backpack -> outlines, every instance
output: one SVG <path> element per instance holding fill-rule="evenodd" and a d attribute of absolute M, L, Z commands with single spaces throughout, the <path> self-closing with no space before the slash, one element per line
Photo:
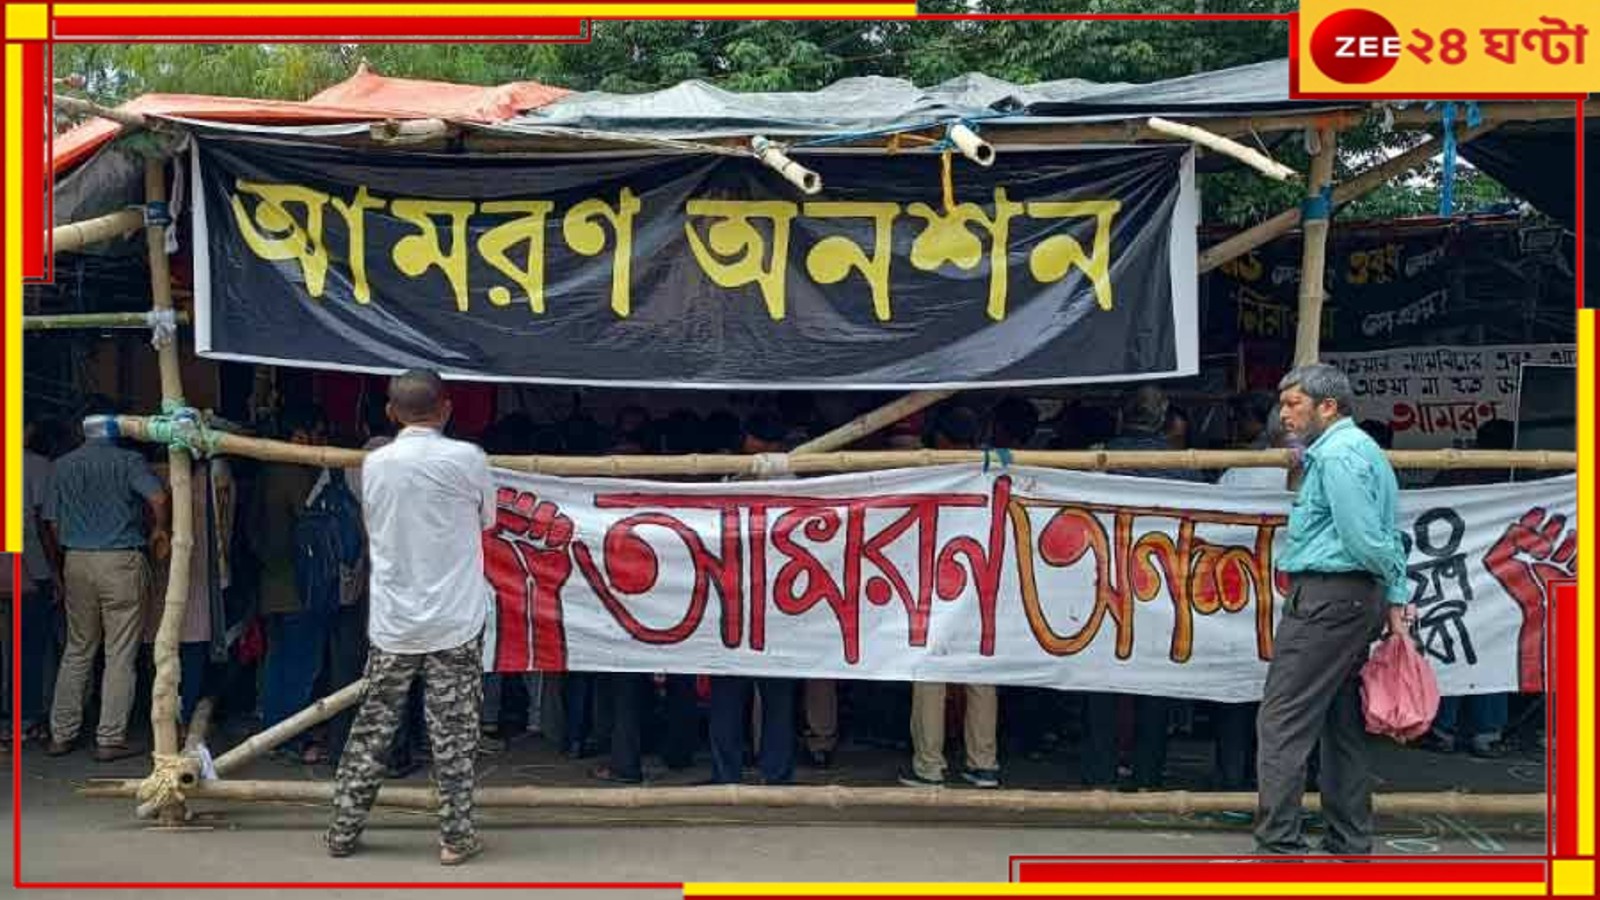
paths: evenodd
<path fill-rule="evenodd" d="M 360 511 L 340 469 L 327 472 L 327 479 L 296 519 L 294 530 L 296 587 L 303 611 L 328 615 L 336 614 L 340 605 L 342 572 L 358 565 L 363 553 Z"/>

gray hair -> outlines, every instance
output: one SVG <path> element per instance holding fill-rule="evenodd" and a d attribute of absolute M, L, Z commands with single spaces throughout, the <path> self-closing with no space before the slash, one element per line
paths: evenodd
<path fill-rule="evenodd" d="M 1163 428 L 1170 405 L 1165 392 L 1155 385 L 1146 384 L 1139 387 L 1134 394 L 1126 400 L 1123 410 L 1123 427 L 1128 430 L 1143 431 L 1157 431 Z"/>
<path fill-rule="evenodd" d="M 1297 388 L 1307 395 L 1316 403 L 1331 399 L 1335 401 L 1341 415 L 1351 415 L 1354 404 L 1354 393 L 1348 378 L 1338 367 L 1323 363 L 1318 363 L 1296 367 L 1279 382 L 1279 391 Z"/>

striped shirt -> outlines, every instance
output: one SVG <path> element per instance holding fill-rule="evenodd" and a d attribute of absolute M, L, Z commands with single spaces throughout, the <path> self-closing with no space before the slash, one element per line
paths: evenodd
<path fill-rule="evenodd" d="M 146 501 L 163 495 L 163 487 L 142 456 L 103 438 L 89 438 L 81 447 L 57 459 L 44 507 L 43 519 L 54 524 L 61 544 L 65 549 L 98 551 L 142 549 L 146 544 L 145 527 Z"/>

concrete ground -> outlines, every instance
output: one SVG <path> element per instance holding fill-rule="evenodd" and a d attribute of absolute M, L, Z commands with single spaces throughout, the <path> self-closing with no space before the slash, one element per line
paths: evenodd
<path fill-rule="evenodd" d="M 327 809 L 309 804 L 196 804 L 197 820 L 187 829 L 161 831 L 133 818 L 131 801 L 85 799 L 73 787 L 95 777 L 137 777 L 148 773 L 144 761 L 95 764 L 82 752 L 56 760 L 29 749 L 21 759 L 21 857 L 24 882 L 430 882 L 933 881 L 1006 880 L 1012 854 L 1238 854 L 1250 848 L 1249 825 L 1235 818 L 1201 815 L 1005 816 L 983 821 L 931 820 L 927 811 L 691 810 L 531 812 L 482 809 L 478 817 L 489 853 L 459 870 L 437 866 L 434 821 L 430 814 L 408 811 L 377 812 L 363 853 L 343 861 L 326 858 L 318 841 Z M 1481 793 L 1542 790 L 1543 760 L 1531 754 L 1489 761 L 1374 744 L 1381 791 L 1407 791 L 1461 788 Z M 1378 851 L 1387 854 L 1543 854 L 1543 818 L 1467 821 L 1453 816 L 1406 816 L 1381 820 Z M 587 785 L 586 770 L 596 760 L 568 761 L 535 736 L 524 735 L 503 752 L 480 759 L 479 778 L 489 784 Z M 833 771 L 801 770 L 802 782 L 889 785 L 902 756 L 890 750 L 845 747 Z M 1007 787 L 1069 789 L 1077 767 L 1069 749 L 1048 759 L 1007 764 Z M 1173 788 L 1202 788 L 1210 762 L 1209 743 L 1177 738 L 1172 753 Z M 328 778 L 328 769 L 261 761 L 239 778 Z M 658 784 L 682 784 L 708 777 L 704 762 L 690 772 L 650 773 Z M 678 897 L 677 888 L 628 891 L 631 896 Z M 400 893 L 332 889 L 329 897 Z M 278 891 L 207 892 L 257 897 Z M 406 781 L 427 784 L 426 769 Z"/>

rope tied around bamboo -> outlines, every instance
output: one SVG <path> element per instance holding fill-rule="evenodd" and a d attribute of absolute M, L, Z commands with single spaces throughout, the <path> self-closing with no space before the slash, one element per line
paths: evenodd
<path fill-rule="evenodd" d="M 200 411 L 181 402 L 168 400 L 163 402 L 163 415 L 144 418 L 137 429 L 126 429 L 123 417 L 97 416 L 84 419 L 85 433 L 103 434 L 112 438 L 125 436 L 146 442 L 166 445 L 171 450 L 186 452 L 195 459 L 218 454 L 224 434 L 211 428 Z"/>
<path fill-rule="evenodd" d="M 198 783 L 201 765 L 197 756 L 186 753 L 173 755 L 156 753 L 153 757 L 152 773 L 138 783 L 135 796 L 139 803 L 135 813 L 140 819 L 147 818 L 159 811 L 184 808 L 187 790 Z"/>

